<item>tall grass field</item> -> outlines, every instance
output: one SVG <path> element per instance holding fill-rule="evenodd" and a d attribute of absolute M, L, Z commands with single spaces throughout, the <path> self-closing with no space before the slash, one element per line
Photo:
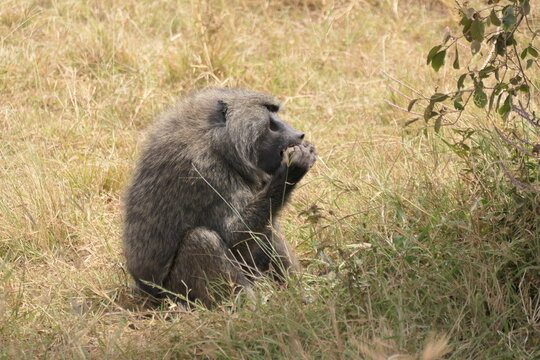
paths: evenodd
<path fill-rule="evenodd" d="M 413 116 L 405 111 L 410 98 L 423 94 L 453 91 L 460 72 L 447 65 L 437 73 L 425 64 L 428 50 L 441 42 L 447 28 L 460 33 L 454 0 L 203 0 L 152 1 L 144 0 L 0 0 L 0 359 L 540 359 L 540 196 L 516 187 L 497 164 L 512 158 L 513 151 L 491 129 L 482 112 L 471 106 L 456 123 L 436 131 L 422 120 L 404 126 Z M 317 149 L 318 161 L 301 183 L 281 218 L 282 230 L 298 253 L 306 274 L 285 286 L 263 281 L 256 286 L 254 299 L 237 296 L 210 310 L 200 307 L 190 310 L 166 301 L 156 307 L 133 295 L 122 252 L 122 199 L 147 129 L 158 115 L 185 93 L 208 86 L 244 88 L 273 94 L 284 103 L 283 119 L 304 133 Z M 532 27 L 540 29 L 540 8 L 532 1 Z M 475 151 L 463 156 L 450 145 L 460 141 Z M 530 69 L 536 82 L 540 73 L 535 65 Z M 472 1 L 479 7 L 488 1 Z"/>

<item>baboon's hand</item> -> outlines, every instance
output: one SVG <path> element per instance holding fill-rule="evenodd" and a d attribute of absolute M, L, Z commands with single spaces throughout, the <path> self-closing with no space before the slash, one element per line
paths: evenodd
<path fill-rule="evenodd" d="M 301 180 L 301 179 L 313 165 L 316 160 L 316 151 L 314 147 L 311 143 L 304 141 L 300 145 L 289 148 L 285 153 L 285 160 L 288 166 L 288 170 L 287 181 L 290 182 L 295 183 Z"/>

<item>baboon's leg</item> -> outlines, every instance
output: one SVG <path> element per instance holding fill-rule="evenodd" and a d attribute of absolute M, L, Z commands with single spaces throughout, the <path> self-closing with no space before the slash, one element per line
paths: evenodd
<path fill-rule="evenodd" d="M 280 232 L 276 230 L 270 230 L 266 233 L 260 235 L 258 239 L 252 239 L 233 248 L 233 251 L 239 263 L 245 266 L 245 273 L 254 278 L 270 271 L 270 275 L 279 281 L 285 281 L 286 274 L 290 275 L 301 272 L 301 266 L 294 251 Z"/>
<path fill-rule="evenodd" d="M 287 241 L 283 235 L 275 231 L 274 230 L 272 239 L 275 252 L 275 256 L 271 260 L 271 265 L 276 275 L 277 280 L 283 281 L 286 273 L 287 274 L 291 275 L 295 274 L 300 273 L 302 269 L 300 264 L 294 251 Z"/>
<path fill-rule="evenodd" d="M 188 233 L 181 244 L 164 285 L 168 289 L 174 293 L 182 295 L 191 300 L 199 299 L 205 306 L 210 306 L 224 296 L 231 293 L 238 286 L 250 286 L 249 282 L 235 262 L 219 235 L 215 232 L 204 228 L 196 228 Z"/>

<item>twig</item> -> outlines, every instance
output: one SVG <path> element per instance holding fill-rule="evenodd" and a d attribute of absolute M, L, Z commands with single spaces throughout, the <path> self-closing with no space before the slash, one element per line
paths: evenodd
<path fill-rule="evenodd" d="M 513 131 L 512 130 L 512 134 L 514 137 L 515 138 L 520 141 L 520 142 L 530 146 L 534 147 L 534 144 L 531 143 L 525 140 L 520 137 Z"/>
<path fill-rule="evenodd" d="M 494 128 L 497 133 L 501 138 L 504 141 L 515 148 L 519 150 L 523 153 L 531 157 L 536 158 L 540 158 L 539 156 L 537 156 L 521 146 L 513 142 L 509 139 L 494 125 Z"/>
<path fill-rule="evenodd" d="M 417 90 L 408 85 L 401 81 L 395 78 L 386 72 L 387 71 L 382 70 L 381 73 L 388 78 L 397 83 L 407 88 L 419 96 L 425 99 L 427 99 L 424 95 Z"/>
<path fill-rule="evenodd" d="M 511 181 L 514 184 L 518 187 L 530 191 L 538 193 L 540 193 L 540 189 L 531 185 L 522 182 L 516 179 L 506 168 L 502 163 L 503 162 L 499 162 L 499 164 L 505 174 Z"/>
<path fill-rule="evenodd" d="M 399 106 L 387 100 L 384 100 L 387 104 L 402 111 L 406 112 L 410 114 L 421 116 L 423 116 L 423 114 L 418 113 L 410 111 L 409 111 L 405 108 Z"/>
<path fill-rule="evenodd" d="M 530 116 L 525 110 L 520 100 L 519 102 L 520 108 L 516 107 L 518 106 L 513 105 L 513 110 L 521 117 L 525 119 L 532 125 L 538 127 L 540 127 L 540 122 L 538 121 L 533 121 Z"/>
<path fill-rule="evenodd" d="M 406 95 L 391 85 L 389 84 L 386 85 L 393 91 L 397 93 L 403 97 L 410 101 L 411 99 L 412 101 L 412 98 Z"/>

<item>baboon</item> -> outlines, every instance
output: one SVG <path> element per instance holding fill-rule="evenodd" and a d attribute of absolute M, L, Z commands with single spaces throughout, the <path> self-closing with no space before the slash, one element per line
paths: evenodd
<path fill-rule="evenodd" d="M 160 117 L 151 131 L 125 195 L 123 243 L 128 270 L 134 278 L 139 289 L 157 298 L 180 295 L 176 300 L 200 301 L 208 307 L 219 301 L 219 294 L 208 285 L 221 282 L 228 289 L 247 287 L 260 275 L 268 275 L 282 282 L 286 274 L 300 271 L 300 266 L 291 248 L 278 230 L 277 218 L 295 186 L 313 165 L 316 159 L 315 148 L 304 139 L 304 134 L 282 121 L 278 115 L 280 104 L 271 96 L 255 92 L 237 89 L 206 89 L 188 96 Z"/>

